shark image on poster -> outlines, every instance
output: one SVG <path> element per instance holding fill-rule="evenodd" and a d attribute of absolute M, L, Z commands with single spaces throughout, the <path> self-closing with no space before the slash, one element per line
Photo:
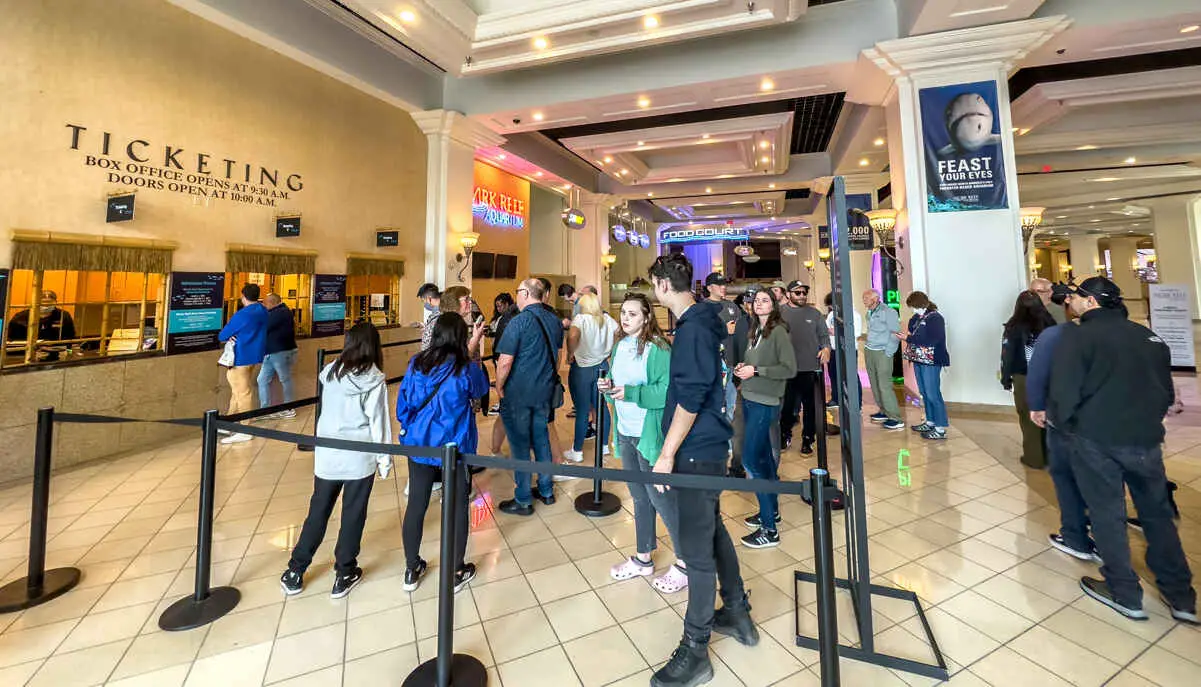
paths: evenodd
<path fill-rule="evenodd" d="M 1001 209 L 1008 205 L 998 107 L 997 84 L 992 81 L 921 89 L 919 94 L 927 180 L 927 203 L 929 212 L 948 212 Z"/>

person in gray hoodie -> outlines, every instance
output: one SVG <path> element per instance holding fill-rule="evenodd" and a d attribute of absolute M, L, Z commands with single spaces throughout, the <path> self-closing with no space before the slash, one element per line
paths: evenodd
<path fill-rule="evenodd" d="M 344 597 L 361 581 L 363 573 L 357 562 L 372 487 L 377 471 L 381 478 L 386 478 L 392 467 L 391 456 L 317 446 L 314 453 L 314 488 L 308 514 L 286 570 L 281 577 L 281 587 L 288 596 L 303 591 L 303 577 L 324 537 L 328 522 L 340 493 L 342 497 L 341 524 L 335 549 L 335 579 L 331 595 L 335 599 Z M 382 371 L 382 346 L 378 330 L 370 323 L 360 322 L 346 334 L 343 352 L 320 372 L 322 413 L 317 423 L 317 437 L 380 443 L 391 443 L 390 411 L 385 377 Z"/>

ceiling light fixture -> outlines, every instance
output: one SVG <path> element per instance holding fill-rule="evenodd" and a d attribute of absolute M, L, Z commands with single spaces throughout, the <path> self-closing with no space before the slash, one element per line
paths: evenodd
<path fill-rule="evenodd" d="M 645 142 L 640 140 L 641 141 L 637 141 L 637 145 L 640 147 L 645 145 Z"/>
<path fill-rule="evenodd" d="M 654 195 L 654 193 L 652 192 L 648 192 L 647 195 L 649 197 L 653 197 Z"/>
<path fill-rule="evenodd" d="M 774 90 L 775 86 L 774 81 L 769 77 L 764 77 L 761 81 L 760 86 L 760 90 L 765 92 Z"/>
<path fill-rule="evenodd" d="M 610 156 L 606 155 L 603 159 L 604 163 L 612 163 L 614 159 Z"/>
<path fill-rule="evenodd" d="M 563 190 L 569 190 L 573 187 L 572 184 L 564 184 L 562 187 Z"/>
<path fill-rule="evenodd" d="M 769 148 L 771 146 L 770 145 L 769 141 L 765 140 L 761 140 L 759 146 L 760 148 L 765 150 Z"/>
<path fill-rule="evenodd" d="M 1138 160 L 1134 157 L 1129 157 L 1124 160 L 1125 165 L 1126 164 L 1135 164 Z"/>
<path fill-rule="evenodd" d="M 549 47 L 549 41 L 544 37 L 540 36 L 534 39 L 533 44 L 534 48 L 538 50 L 544 50 Z"/>
<path fill-rule="evenodd" d="M 713 193 L 712 192 L 712 188 L 710 187 L 706 187 L 705 192 L 707 194 Z"/>
<path fill-rule="evenodd" d="M 710 139 L 710 134 L 706 133 L 705 133 L 701 135 L 702 140 L 706 140 Z"/>
<path fill-rule="evenodd" d="M 885 139 L 881 137 L 877 138 L 873 141 L 873 145 L 877 147 L 882 147 L 885 143 Z"/>
<path fill-rule="evenodd" d="M 770 183 L 768 187 L 770 188 L 768 189 L 774 189 L 776 188 L 776 184 L 774 183 Z"/>
<path fill-rule="evenodd" d="M 637 106 L 644 109 L 650 106 L 651 102 L 649 98 L 645 96 L 640 96 L 637 101 Z"/>
<path fill-rule="evenodd" d="M 400 20 L 404 23 L 411 23 L 415 21 L 416 17 L 415 13 L 410 10 L 405 10 L 400 12 L 399 16 Z"/>
<path fill-rule="evenodd" d="M 1201 25 L 1188 25 L 1181 28 L 1180 31 L 1181 34 L 1186 34 L 1195 32 L 1199 29 L 1201 29 Z"/>
<path fill-rule="evenodd" d="M 1087 144 L 1085 145 L 1079 146 L 1075 149 L 1078 151 L 1084 151 L 1093 150 L 1097 149 L 1097 146 L 1092 144 Z"/>
<path fill-rule="evenodd" d="M 545 174 L 541 171 L 537 171 L 535 174 L 536 177 L 541 177 Z"/>
<path fill-rule="evenodd" d="M 870 160 L 867 158 L 863 158 L 858 161 L 859 166 L 864 167 L 868 166 L 870 164 Z"/>
<path fill-rule="evenodd" d="M 761 162 L 764 164 L 766 164 L 770 162 L 770 157 L 765 155 L 760 158 Z"/>
<path fill-rule="evenodd" d="M 535 112 L 532 116 L 535 121 L 543 121 L 544 116 L 543 113 L 539 112 Z"/>
<path fill-rule="evenodd" d="M 653 15 L 646 15 L 643 20 L 643 24 L 644 28 L 650 30 L 659 27 L 659 21 L 657 17 Z"/>
<path fill-rule="evenodd" d="M 496 159 L 498 160 L 502 160 L 506 159 L 506 155 L 502 153 L 500 154 L 498 154 Z"/>

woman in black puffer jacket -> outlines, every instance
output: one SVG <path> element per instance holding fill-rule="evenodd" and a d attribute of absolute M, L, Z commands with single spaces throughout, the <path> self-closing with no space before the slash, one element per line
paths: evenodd
<path fill-rule="evenodd" d="M 1035 425 L 1031 419 L 1026 398 L 1026 386 L 1027 364 L 1032 354 L 1035 341 L 1044 330 L 1056 324 L 1052 315 L 1046 308 L 1037 294 L 1031 291 L 1024 291 L 1017 297 L 1012 316 L 1004 325 L 1001 352 L 1001 382 L 1004 389 L 1012 391 L 1023 437 L 1023 451 L 1021 462 L 1028 467 L 1038 469 L 1046 468 L 1045 430 Z"/>

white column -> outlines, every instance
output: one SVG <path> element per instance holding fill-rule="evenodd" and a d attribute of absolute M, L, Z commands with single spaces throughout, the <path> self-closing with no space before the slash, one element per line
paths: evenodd
<path fill-rule="evenodd" d="M 1144 203 L 1152 208 L 1153 214 L 1158 275 L 1160 283 L 1182 285 L 1192 291 L 1191 308 L 1194 321 L 1200 316 L 1199 299 L 1201 292 L 1201 210 L 1201 196 L 1184 196 L 1149 200 Z"/>
<path fill-rule="evenodd" d="M 1072 235 L 1069 240 L 1070 260 L 1077 283 L 1089 277 L 1096 276 L 1099 272 L 1097 265 L 1103 263 L 1098 244 L 1098 237 L 1090 235 Z"/>
<path fill-rule="evenodd" d="M 1000 325 L 1012 310 L 1014 296 L 1027 286 L 1027 271 L 1020 230 L 1020 209 L 1007 80 L 1014 63 L 1064 29 L 1068 22 L 1059 16 L 885 41 L 864 52 L 864 56 L 882 70 L 893 82 L 882 102 L 886 107 L 893 205 L 899 211 L 896 227 L 902 301 L 911 290 L 924 290 L 939 307 L 946 320 L 951 366 L 941 382 L 945 399 L 953 403 L 1012 406 L 1012 395 L 1002 389 L 996 378 Z M 995 82 L 998 98 L 997 118 L 1007 194 L 1007 208 L 964 212 L 929 212 L 927 207 L 926 170 L 919 92 L 925 88 L 988 81 Z"/>
<path fill-rule="evenodd" d="M 596 286 L 601 296 L 603 306 L 607 305 L 609 300 L 608 280 L 600 256 L 609 251 L 610 242 L 609 219 L 609 211 L 619 203 L 616 196 L 583 192 L 578 209 L 585 214 L 585 225 L 582 230 L 572 231 L 569 236 L 568 261 L 569 272 L 576 276 L 576 287 L 588 285 Z"/>
<path fill-rule="evenodd" d="M 1138 239 L 1119 237 L 1110 239 L 1109 244 L 1110 256 L 1113 273 L 1113 280 L 1121 291 L 1126 301 L 1136 301 L 1142 299 L 1141 284 L 1134 271 Z M 1078 269 L 1076 273 L 1078 282 L 1083 275 Z"/>
<path fill-rule="evenodd" d="M 425 280 L 444 288 L 457 279 L 457 272 L 447 266 L 462 249 L 456 235 L 472 231 L 472 210 L 475 149 L 485 147 L 495 147 L 504 143 L 504 139 L 461 113 L 443 110 L 412 113 L 412 117 L 427 137 L 427 184 L 424 270 Z M 470 270 L 463 276 L 469 286 Z"/>

